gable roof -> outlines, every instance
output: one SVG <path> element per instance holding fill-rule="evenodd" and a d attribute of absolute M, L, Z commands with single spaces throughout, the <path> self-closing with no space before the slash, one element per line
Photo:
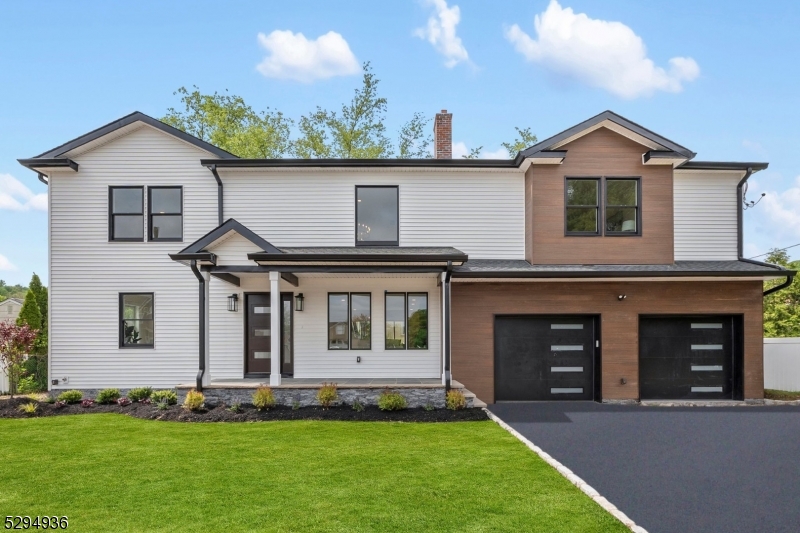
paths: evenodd
<path fill-rule="evenodd" d="M 634 137 L 639 137 L 640 141 L 645 140 L 657 145 L 659 150 L 671 151 L 676 152 L 688 159 L 695 157 L 694 152 L 611 111 L 608 110 L 538 143 L 520 152 L 516 158 L 521 159 L 531 157 L 540 152 L 558 150 L 561 146 L 595 130 L 607 121 L 632 133 Z"/>
<path fill-rule="evenodd" d="M 179 252 L 176 256 L 191 254 L 198 254 L 204 252 L 207 247 L 228 234 L 229 232 L 234 231 L 251 242 L 265 252 L 270 253 L 283 253 L 279 249 L 234 219 L 231 218 Z"/>

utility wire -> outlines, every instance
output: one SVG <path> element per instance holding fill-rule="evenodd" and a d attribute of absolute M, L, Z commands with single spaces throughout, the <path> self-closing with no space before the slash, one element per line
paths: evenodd
<path fill-rule="evenodd" d="M 796 244 L 792 245 L 785 248 L 769 251 L 771 252 L 764 253 L 750 258 L 748 259 L 753 259 L 764 256 L 769 255 L 769 254 L 774 252 L 787 250 L 795 247 L 800 246 L 800 242 Z"/>

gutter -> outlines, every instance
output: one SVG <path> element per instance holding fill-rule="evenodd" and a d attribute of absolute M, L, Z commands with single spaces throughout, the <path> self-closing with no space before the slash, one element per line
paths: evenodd
<path fill-rule="evenodd" d="M 223 184 L 217 170 L 217 165 L 213 164 L 211 165 L 207 165 L 207 167 L 212 173 L 217 183 L 218 189 L 218 226 L 222 226 L 224 218 L 223 213 Z"/>
<path fill-rule="evenodd" d="M 37 176 L 38 180 L 47 186 L 49 186 L 49 184 L 48 180 L 45 179 L 45 175 L 37 172 Z"/>
<path fill-rule="evenodd" d="M 191 260 L 190 266 L 192 271 L 199 281 L 199 370 L 196 379 L 196 391 L 202 391 L 203 387 L 202 383 L 205 372 L 205 283 L 205 279 L 197 267 L 197 260 Z"/>
<path fill-rule="evenodd" d="M 444 322 L 445 349 L 444 360 L 445 388 L 446 392 L 451 390 L 451 290 L 452 262 L 448 261 L 445 275 L 444 286 Z"/>

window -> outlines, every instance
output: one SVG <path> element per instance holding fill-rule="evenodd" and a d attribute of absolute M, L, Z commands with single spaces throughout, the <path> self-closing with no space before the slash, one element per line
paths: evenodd
<path fill-rule="evenodd" d="M 110 187 L 109 192 L 109 239 L 113 241 L 143 241 L 144 233 L 143 201 L 144 187 Z"/>
<path fill-rule="evenodd" d="M 356 186 L 356 245 L 382 245 L 397 246 L 399 242 L 399 217 L 398 186 Z"/>
<path fill-rule="evenodd" d="M 599 235 L 599 178 L 566 178 L 565 202 L 566 206 L 565 225 L 567 234 L 578 235 Z"/>
<path fill-rule="evenodd" d="M 148 187 L 148 215 L 149 241 L 182 241 L 182 187 Z"/>
<path fill-rule="evenodd" d="M 639 179 L 617 179 L 607 178 L 605 182 L 606 197 L 605 202 L 605 231 L 607 235 L 619 234 L 624 235 L 639 235 Z"/>
<path fill-rule="evenodd" d="M 120 347 L 131 347 L 152 348 L 154 344 L 154 293 L 120 293 Z"/>
<path fill-rule="evenodd" d="M 367 350 L 371 349 L 371 293 L 328 293 L 328 350 Z"/>
<path fill-rule="evenodd" d="M 398 349 L 428 349 L 428 293 L 386 293 L 386 312 L 385 349 L 389 350 Z"/>

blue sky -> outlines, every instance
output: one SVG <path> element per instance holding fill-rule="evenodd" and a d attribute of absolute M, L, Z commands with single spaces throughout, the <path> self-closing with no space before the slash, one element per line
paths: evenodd
<path fill-rule="evenodd" d="M 179 102 L 173 93 L 178 87 L 196 85 L 206 92 L 230 90 L 258 109 L 269 107 L 296 118 L 318 106 L 335 108 L 348 99 L 359 83 L 358 64 L 370 60 L 389 104 L 387 125 L 393 133 L 417 110 L 431 115 L 443 107 L 454 113 L 454 142 L 463 149 L 482 145 L 489 154 L 514 137 L 514 126 L 529 127 L 542 139 L 609 108 L 697 152 L 699 160 L 768 161 L 771 167 L 751 178 L 751 197 L 766 191 L 765 200 L 745 214 L 745 253 L 750 256 L 800 242 L 800 131 L 800 102 L 798 98 L 800 5 L 791 1 L 769 3 L 700 1 L 655 2 L 562 0 L 495 1 L 461 0 L 310 2 L 215 2 L 91 2 L 90 1 L 5 3 L 0 44 L 0 224 L 0 277 L 10 283 L 27 283 L 33 270 L 47 278 L 45 187 L 15 159 L 33 156 L 135 110 L 159 117 Z"/>

